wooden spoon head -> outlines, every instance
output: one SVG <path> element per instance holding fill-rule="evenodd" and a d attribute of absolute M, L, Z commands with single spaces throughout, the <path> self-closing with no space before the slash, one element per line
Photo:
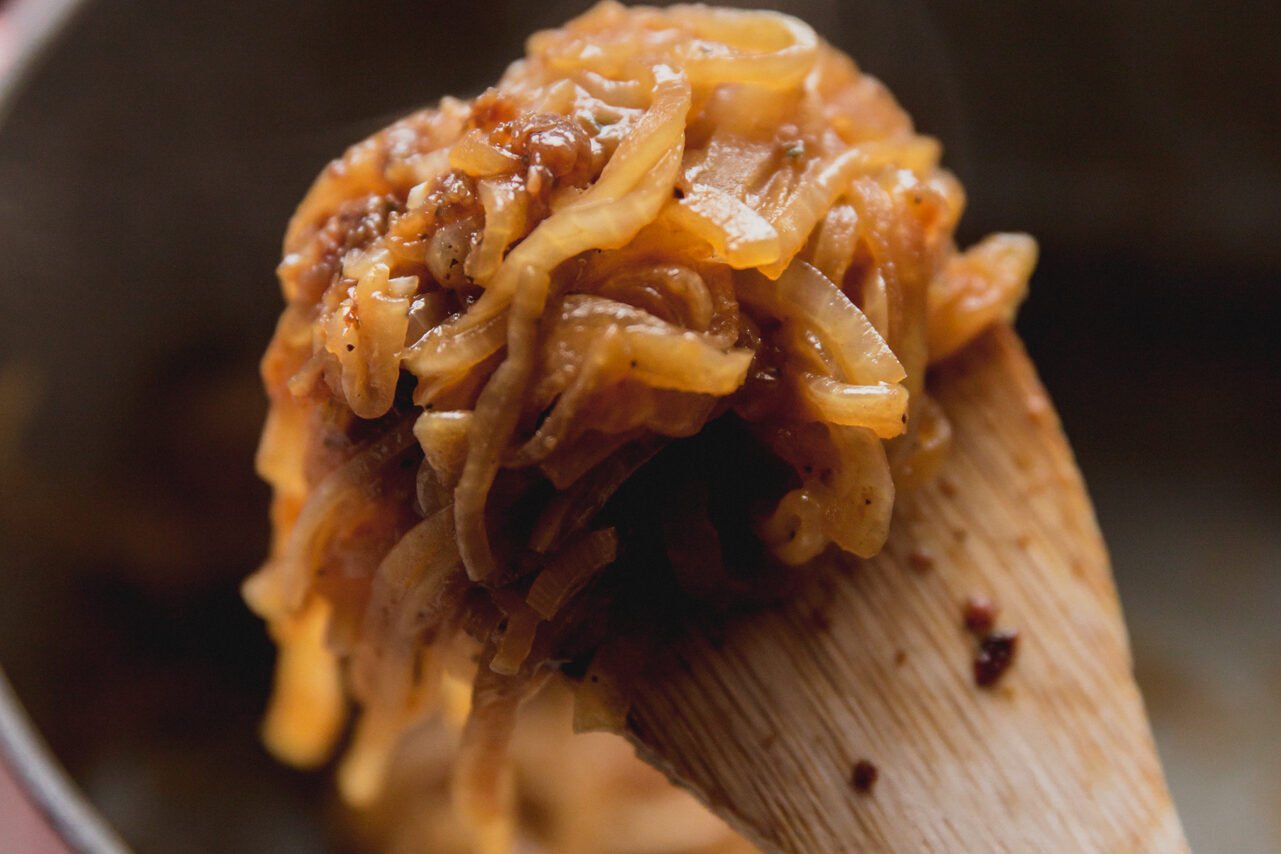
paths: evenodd
<path fill-rule="evenodd" d="M 883 553 L 852 570 L 824 572 L 785 605 L 737 619 L 721 630 L 688 636 L 638 685 L 628 726 L 639 751 L 765 849 L 800 852 L 871 850 L 918 851 L 1185 851 L 1187 846 L 1168 794 L 1132 670 L 1124 623 L 1095 516 L 1056 414 L 1014 331 L 1001 326 L 934 371 L 930 389 L 951 419 L 955 443 L 936 480 L 899 498 L 894 527 Z M 1018 656 L 1000 681 L 986 689 L 975 685 L 976 638 L 963 625 L 964 602 L 979 594 L 999 605 L 998 627 L 1018 629 Z M 877 781 L 868 789 L 866 764 L 855 774 L 861 760 L 877 768 Z"/>

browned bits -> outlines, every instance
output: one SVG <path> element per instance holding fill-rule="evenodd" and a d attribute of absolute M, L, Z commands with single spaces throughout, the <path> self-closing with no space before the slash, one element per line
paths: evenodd
<path fill-rule="evenodd" d="M 427 205 L 432 208 L 435 217 L 440 221 L 446 223 L 456 222 L 462 219 L 478 217 L 480 213 L 479 202 L 474 180 L 464 173 L 454 170 L 442 175 L 427 196 Z"/>
<path fill-rule="evenodd" d="M 291 265 L 296 272 L 294 279 L 297 289 L 295 299 L 313 303 L 319 300 L 333 282 L 340 268 L 343 256 L 350 250 L 364 247 L 386 232 L 389 211 L 395 206 L 394 198 L 372 195 L 348 200 L 340 205 L 332 216 L 294 253 L 287 257 L 285 263 Z"/>
<path fill-rule="evenodd" d="M 470 117 L 470 124 L 481 129 L 490 129 L 500 123 L 509 121 L 515 116 L 517 109 L 516 105 L 510 97 L 501 93 L 492 86 L 474 100 Z"/>
<path fill-rule="evenodd" d="M 963 612 L 963 620 L 965 628 L 976 635 L 982 636 L 991 631 L 999 610 L 997 605 L 988 597 L 982 594 L 971 594 L 965 601 Z"/>
<path fill-rule="evenodd" d="M 534 114 L 521 117 L 496 127 L 491 134 L 491 142 L 508 150 L 531 166 L 545 169 L 562 184 L 581 186 L 590 181 L 593 162 L 591 140 L 583 129 L 573 121 L 563 116 L 548 114 Z"/>
<path fill-rule="evenodd" d="M 532 164 L 544 166 L 559 177 L 570 173 L 578 162 L 580 151 L 588 145 L 585 136 L 581 130 L 565 121 L 556 126 L 535 132 L 530 135 L 527 142 L 527 150 Z"/>
<path fill-rule="evenodd" d="M 1012 662 L 1017 650 L 1018 632 L 1012 629 L 1003 629 L 989 633 L 981 639 L 974 663 L 974 682 L 981 687 L 991 687 L 999 681 Z"/>
<path fill-rule="evenodd" d="M 867 759 L 860 759 L 854 764 L 851 776 L 851 783 L 854 789 L 861 794 L 869 794 L 875 785 L 879 775 L 877 767 Z"/>
<path fill-rule="evenodd" d="M 435 231 L 429 243 L 426 258 L 428 268 L 432 276 L 442 287 L 455 288 L 462 287 L 470 283 L 464 271 L 465 262 L 475 243 L 477 232 L 475 225 L 470 220 L 459 220 L 442 226 Z"/>

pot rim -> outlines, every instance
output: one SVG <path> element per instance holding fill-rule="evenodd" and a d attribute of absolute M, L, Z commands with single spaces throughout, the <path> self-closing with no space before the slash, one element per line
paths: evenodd
<path fill-rule="evenodd" d="M 54 756 L 46 743 L 39 735 L 15 693 L 4 671 L 0 667 L 0 761 L 6 765 L 34 807 L 45 819 L 49 826 L 70 849 L 81 854 L 124 854 L 128 849 L 87 800 Z"/>
<path fill-rule="evenodd" d="M 123 854 L 129 850 L 91 804 L 58 761 L 33 724 L 2 667 L 0 667 L 0 760 L 48 826 L 70 850 L 82 854 Z M 12 53 L 0 70 L 0 132 L 16 97 L 67 21 L 85 4 L 85 0 L 15 0 L 5 11 L 6 38 Z"/>
<path fill-rule="evenodd" d="M 0 55 L 0 126 L 1 128 L 19 91 L 58 33 L 77 10 L 86 4 L 86 0 L 13 0 L 4 11 L 4 46 L 10 56 Z"/>

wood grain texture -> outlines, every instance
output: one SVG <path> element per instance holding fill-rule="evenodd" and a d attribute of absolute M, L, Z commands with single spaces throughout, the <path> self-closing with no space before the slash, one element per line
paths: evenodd
<path fill-rule="evenodd" d="M 1187 851 L 1179 821 L 1170 801 L 1135 681 L 1123 620 L 1095 516 L 1056 415 L 1014 332 L 999 327 L 934 372 L 930 385 L 952 420 L 956 443 L 938 479 L 914 493 L 900 496 L 891 538 L 881 555 L 854 568 L 825 571 L 783 607 L 743 617 L 716 632 L 690 638 L 667 653 L 672 659 L 639 686 L 628 726 L 640 753 L 700 797 L 764 849 L 792 852 L 891 851 Z M 1020 631 L 1018 658 L 993 690 L 974 686 L 974 640 L 962 627 L 963 603 L 970 594 L 987 594 L 1001 607 L 997 625 Z M 876 764 L 880 778 L 871 792 L 859 793 L 851 784 L 852 767 L 861 758 Z"/>

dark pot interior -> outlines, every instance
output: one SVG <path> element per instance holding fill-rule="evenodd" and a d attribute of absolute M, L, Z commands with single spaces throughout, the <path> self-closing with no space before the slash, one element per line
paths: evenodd
<path fill-rule="evenodd" d="M 264 406 L 254 366 L 280 307 L 273 271 L 284 221 L 321 164 L 372 129 L 445 93 L 475 94 L 517 55 L 526 33 L 562 20 L 585 3 L 306 2 L 177 4 L 151 0 L 84 3 L 11 88 L 0 134 L 0 286 L 7 322 L 0 357 L 0 661 L 39 729 L 87 797 L 131 846 L 146 851 L 331 850 L 354 846 L 325 774 L 300 774 L 277 765 L 259 747 L 255 733 L 268 685 L 272 651 L 261 626 L 240 603 L 236 586 L 265 552 L 267 492 L 250 465 Z M 1063 1 L 1031 5 L 781 1 L 888 82 L 925 130 L 941 137 L 972 199 L 963 235 L 1021 227 L 1041 237 L 1044 257 L 1020 326 L 1058 404 L 1096 498 L 1132 629 L 1138 670 L 1193 848 L 1260 852 L 1281 846 L 1275 807 L 1281 800 L 1281 571 L 1281 456 L 1277 456 L 1278 358 L 1281 192 L 1278 115 L 1258 94 L 1280 91 L 1275 7 L 1227 21 L 1196 5 L 1151 18 L 1137 0 L 1090 10 Z"/>

